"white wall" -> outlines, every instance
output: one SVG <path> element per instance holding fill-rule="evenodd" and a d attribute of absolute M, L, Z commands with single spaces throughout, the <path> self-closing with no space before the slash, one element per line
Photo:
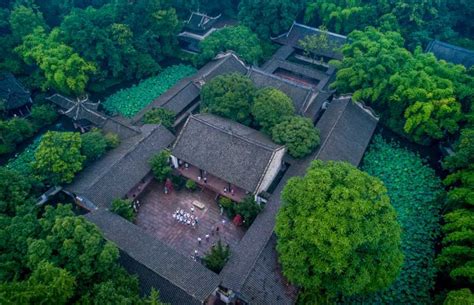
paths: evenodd
<path fill-rule="evenodd" d="M 286 151 L 286 148 L 283 148 L 277 151 L 276 151 L 272 160 L 258 189 L 256 193 L 258 195 L 261 191 L 266 191 L 273 181 L 278 173 L 281 167 L 282 161 Z"/>

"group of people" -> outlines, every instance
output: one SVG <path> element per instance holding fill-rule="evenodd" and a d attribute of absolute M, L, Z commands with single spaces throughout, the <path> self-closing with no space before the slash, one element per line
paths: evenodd
<path fill-rule="evenodd" d="M 182 209 L 178 209 L 173 213 L 172 217 L 177 221 L 180 223 L 192 226 L 194 228 L 198 223 L 198 219 L 194 214 L 194 208 L 191 208 L 191 213 L 186 212 Z"/>

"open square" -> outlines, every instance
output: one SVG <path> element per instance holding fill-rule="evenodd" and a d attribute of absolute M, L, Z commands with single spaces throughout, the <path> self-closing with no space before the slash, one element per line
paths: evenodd
<path fill-rule="evenodd" d="M 185 256 L 191 259 L 194 255 L 194 250 L 198 251 L 198 256 L 201 257 L 207 253 L 213 244 L 217 243 L 219 239 L 225 244 L 229 244 L 232 252 L 237 251 L 236 246 L 245 233 L 244 229 L 234 225 L 225 215 L 221 215 L 219 207 L 215 199 L 216 194 L 210 191 L 199 189 L 193 192 L 185 189 L 177 191 L 173 190 L 167 194 L 164 193 L 164 184 L 153 181 L 142 194 L 139 199 L 141 204 L 136 220 L 136 224 L 150 234 Z M 194 226 L 179 222 L 172 216 L 178 209 L 197 217 L 198 223 Z M 206 239 L 206 235 L 209 235 L 209 240 Z M 198 242 L 198 238 L 201 238 L 201 243 Z"/>

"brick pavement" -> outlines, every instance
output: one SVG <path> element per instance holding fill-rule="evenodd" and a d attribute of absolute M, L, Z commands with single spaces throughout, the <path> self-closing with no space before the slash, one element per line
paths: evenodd
<path fill-rule="evenodd" d="M 174 191 L 169 194 L 163 194 L 163 185 L 153 181 L 142 194 L 139 199 L 141 204 L 135 223 L 150 234 L 168 245 L 187 257 L 191 258 L 195 250 L 198 250 L 198 256 L 203 256 L 210 248 L 215 243 L 220 239 L 225 243 L 229 244 L 231 252 L 238 251 L 237 245 L 245 233 L 243 229 L 232 224 L 227 217 L 220 215 L 220 211 L 218 206 L 214 199 L 215 193 L 207 191 L 199 191 L 191 192 L 187 190 Z M 177 222 L 171 215 L 178 209 L 182 209 L 189 213 L 191 212 L 192 202 L 195 200 L 199 201 L 205 205 L 205 209 L 201 210 L 196 207 L 194 213 L 198 218 L 198 224 L 195 229 L 188 225 Z M 219 225 L 219 235 L 212 229 Z M 205 238 L 206 233 L 210 235 L 208 243 Z M 198 244 L 198 236 L 202 239 L 201 245 Z M 225 225 L 221 222 L 225 219 Z"/>

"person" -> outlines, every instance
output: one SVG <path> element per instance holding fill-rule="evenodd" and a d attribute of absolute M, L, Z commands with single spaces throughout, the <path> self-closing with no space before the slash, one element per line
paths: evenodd
<path fill-rule="evenodd" d="M 216 226 L 216 234 L 219 234 L 219 226 Z"/>
<path fill-rule="evenodd" d="M 207 184 L 207 177 L 203 177 L 205 178 L 203 179 L 205 184 Z"/>
<path fill-rule="evenodd" d="M 206 241 L 209 242 L 209 238 L 210 238 L 209 234 L 206 234 L 205 237 Z"/>
<path fill-rule="evenodd" d="M 195 220 L 197 226 L 198 223 L 198 218 L 196 216 Z"/>
<path fill-rule="evenodd" d="M 194 214 L 194 207 L 191 207 L 191 213 Z"/>
<path fill-rule="evenodd" d="M 198 237 L 197 240 L 198 241 L 198 245 L 201 245 L 201 241 L 202 241 L 200 237 Z M 207 235 L 206 234 L 206 236 L 207 236 Z"/>

